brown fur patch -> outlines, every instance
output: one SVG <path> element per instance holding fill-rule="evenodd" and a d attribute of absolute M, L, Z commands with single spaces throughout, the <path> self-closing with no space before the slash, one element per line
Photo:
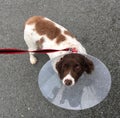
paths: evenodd
<path fill-rule="evenodd" d="M 75 36 L 70 33 L 70 32 L 66 30 L 65 32 L 64 30 L 64 34 L 65 34 L 74 38 Z"/>
<path fill-rule="evenodd" d="M 58 44 L 65 40 L 66 40 L 65 36 L 61 34 L 61 35 L 58 36 L 56 42 Z"/>
<path fill-rule="evenodd" d="M 42 44 L 44 43 L 44 38 L 41 38 L 41 39 L 36 42 L 36 44 L 39 46 L 37 47 L 41 49 L 43 46 Z"/>
<path fill-rule="evenodd" d="M 37 32 L 38 33 L 41 35 L 48 35 L 46 36 L 50 39 L 53 39 L 57 37 L 60 33 L 60 29 L 55 26 L 53 22 L 50 21 L 45 19 L 44 17 L 39 16 L 35 16 L 31 18 L 25 23 L 27 24 L 31 24 L 35 23 L 35 29 Z"/>
<path fill-rule="evenodd" d="M 30 18 L 26 21 L 26 24 L 30 25 L 31 24 L 38 22 L 39 20 L 45 18 L 41 16 L 34 16 Z"/>

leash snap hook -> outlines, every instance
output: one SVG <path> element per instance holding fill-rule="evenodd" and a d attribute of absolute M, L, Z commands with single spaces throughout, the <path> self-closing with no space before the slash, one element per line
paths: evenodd
<path fill-rule="evenodd" d="M 72 53 L 78 53 L 78 50 L 75 48 L 71 48 L 68 50 Z"/>

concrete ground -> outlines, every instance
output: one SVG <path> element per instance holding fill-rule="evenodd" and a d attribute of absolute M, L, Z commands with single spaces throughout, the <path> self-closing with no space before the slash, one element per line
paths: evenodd
<path fill-rule="evenodd" d="M 112 84 L 110 92 L 106 99 L 96 106 L 92 108 L 86 110 L 78 111 L 71 111 L 62 109 L 55 106 L 48 102 L 42 95 L 38 87 L 38 74 L 41 68 L 49 58 L 45 55 L 37 55 L 40 60 L 37 65 L 31 65 L 27 54 L 23 55 L 0 55 L 0 118 L 120 118 L 120 0 L 0 0 L 0 48 L 7 47 L 15 48 L 28 49 L 23 39 L 24 22 L 31 16 L 36 15 L 40 15 L 45 16 L 49 18 L 62 25 L 71 31 L 86 48 L 88 53 L 98 58 L 106 64 L 109 69 L 111 73 L 112 79 Z"/>

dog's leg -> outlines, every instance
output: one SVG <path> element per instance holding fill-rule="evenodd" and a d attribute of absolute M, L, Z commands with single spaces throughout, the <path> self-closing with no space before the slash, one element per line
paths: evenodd
<path fill-rule="evenodd" d="M 29 35 L 25 33 L 24 34 L 24 39 L 28 47 L 29 52 L 30 51 L 37 50 L 38 48 L 37 44 L 30 38 L 33 38 Z M 30 63 L 32 64 L 36 64 L 37 63 L 37 59 L 34 54 L 36 53 L 31 52 L 29 53 L 30 59 Z"/>
<path fill-rule="evenodd" d="M 33 52 L 31 52 L 29 53 L 30 57 L 30 63 L 32 64 L 36 64 L 37 62 L 37 58 L 35 57 Z M 30 49 L 29 47 L 29 50 L 33 50 L 33 49 Z M 35 50 L 36 50 L 35 48 L 34 51 Z"/>

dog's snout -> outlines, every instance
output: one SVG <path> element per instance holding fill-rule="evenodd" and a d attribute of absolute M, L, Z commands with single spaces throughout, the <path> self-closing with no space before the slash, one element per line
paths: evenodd
<path fill-rule="evenodd" d="M 64 81 L 65 85 L 69 86 L 72 85 L 72 80 L 67 79 Z"/>

